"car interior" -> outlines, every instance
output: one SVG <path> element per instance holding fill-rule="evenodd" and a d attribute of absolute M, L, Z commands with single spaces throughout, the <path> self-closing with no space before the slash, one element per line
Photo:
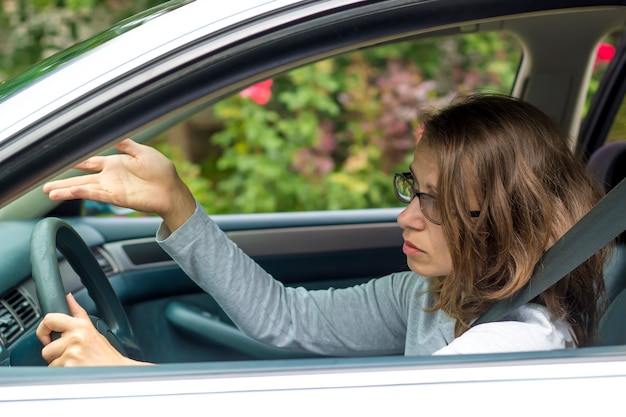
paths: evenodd
<path fill-rule="evenodd" d="M 604 277 L 608 300 L 608 305 L 600 324 L 598 345 L 626 345 L 626 332 L 622 326 L 626 305 L 626 258 L 623 232 L 615 241 L 610 259 L 605 268 Z M 588 162 L 589 169 L 594 172 L 605 186 L 607 194 L 610 191 L 626 177 L 625 165 L 626 151 L 626 142 L 612 142 L 602 146 L 594 152 Z"/>
<path fill-rule="evenodd" d="M 300 29 L 288 37 L 280 31 L 262 34 L 239 45 L 236 54 L 219 52 L 196 59 L 191 77 L 171 74 L 160 83 L 147 84 L 115 103 L 137 115 L 159 114 L 148 122 L 127 122 L 106 108 L 80 122 L 92 126 L 81 133 L 61 129 L 53 135 L 76 135 L 76 152 L 65 159 L 61 167 L 42 168 L 36 181 L 37 187 L 20 184 L 21 189 L 6 187 L 0 219 L 0 366 L 45 366 L 34 331 L 42 316 L 31 264 L 31 234 L 41 218 L 60 217 L 80 234 L 120 300 L 144 360 L 160 364 L 204 363 L 304 359 L 321 359 L 312 355 L 270 347 L 251 339 L 237 329 L 211 296 L 202 291 L 154 241 L 161 220 L 152 216 L 84 215 L 84 202 L 53 203 L 40 190 L 45 179 L 74 175 L 78 172 L 66 169 L 89 153 L 113 153 L 110 145 L 128 134 L 140 142 L 149 143 L 197 113 L 249 85 L 331 57 L 392 42 L 419 42 L 433 38 L 497 32 L 512 36 L 520 47 L 520 62 L 509 93 L 531 102 L 559 122 L 573 138 L 573 146 L 586 156 L 590 168 L 606 186 L 607 193 L 626 176 L 626 139 L 604 143 L 617 113 L 611 75 L 624 64 L 618 58 L 625 45 L 618 44 L 616 58 L 606 69 L 607 79 L 602 79 L 591 101 L 588 97 L 597 44 L 608 37 L 619 40 L 626 17 L 625 7 L 591 7 L 500 16 L 496 14 L 481 18 L 478 10 L 425 29 L 418 25 L 420 10 L 417 6 L 410 17 L 400 9 L 343 18 L 338 17 L 294 23 Z M 405 256 L 400 249 L 402 240 L 396 218 L 402 207 L 376 207 L 361 209 L 267 213 L 231 213 L 212 216 L 230 238 L 278 280 L 287 285 L 314 289 L 347 287 L 407 268 Z M 480 355 L 475 358 L 423 358 L 424 363 L 513 360 L 523 357 L 545 358 L 623 354 L 626 338 L 621 319 L 626 313 L 626 243 L 623 236 L 618 239 L 604 274 L 610 303 L 601 325 L 599 346 L 574 351 Z M 58 261 L 64 291 L 72 293 L 91 315 L 101 315 L 77 272 L 65 258 Z M 172 104 L 157 104 L 158 98 L 170 95 L 187 104 L 180 110 Z M 80 139 L 93 134 L 99 142 L 87 153 Z M 252 70 L 241 63 L 257 60 Z M 391 29 L 387 23 L 392 17 L 396 23 Z M 21 196 L 8 202 L 10 193 Z M 33 163 L 47 154 L 33 156 Z M 0 186 L 8 179 L 0 174 Z M 24 172 L 16 168 L 14 177 Z"/>

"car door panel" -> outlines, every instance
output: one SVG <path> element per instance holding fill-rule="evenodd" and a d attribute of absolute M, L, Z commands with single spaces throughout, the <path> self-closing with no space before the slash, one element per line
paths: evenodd
<path fill-rule="evenodd" d="M 233 325 L 214 299 L 197 286 L 156 243 L 154 233 L 158 225 L 158 219 L 124 219 L 125 227 L 110 228 L 106 219 L 87 218 L 83 220 L 98 231 L 107 239 L 117 239 L 98 246 L 101 260 L 115 290 L 124 305 L 147 360 L 160 363 L 171 362 L 257 359 L 274 359 L 278 357 L 290 357 L 294 354 L 261 345 L 241 334 Z M 236 244 L 278 280 L 289 286 L 303 286 L 310 289 L 351 286 L 382 275 L 407 269 L 405 257 L 401 250 L 401 231 L 395 220 L 398 209 L 372 210 L 370 214 L 360 211 L 338 213 L 330 211 L 312 214 L 292 213 L 265 215 L 215 216 L 215 220 Z M 84 290 L 76 288 L 75 295 L 80 303 L 91 313 L 97 314 L 93 304 Z M 63 277 L 70 282 L 77 282 L 67 270 Z M 351 218 L 351 224 L 344 224 L 346 216 Z M 143 232 L 149 235 L 139 237 Z"/>

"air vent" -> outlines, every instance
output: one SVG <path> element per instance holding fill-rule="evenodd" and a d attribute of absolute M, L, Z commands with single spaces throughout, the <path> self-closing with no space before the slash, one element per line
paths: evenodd
<path fill-rule="evenodd" d="M 18 337 L 22 330 L 20 325 L 16 318 L 13 314 L 4 304 L 0 304 L 0 337 L 4 346 L 6 346 L 13 341 Z"/>
<path fill-rule="evenodd" d="M 15 289 L 6 294 L 0 301 L 0 338 L 5 346 L 7 346 L 17 339 L 23 332 L 36 322 L 40 315 L 40 313 L 30 300 L 19 290 Z"/>
<path fill-rule="evenodd" d="M 108 257 L 103 253 L 102 249 L 98 248 L 92 248 L 92 252 L 94 256 L 104 273 L 107 275 L 114 273 L 115 269 L 114 265 Z"/>

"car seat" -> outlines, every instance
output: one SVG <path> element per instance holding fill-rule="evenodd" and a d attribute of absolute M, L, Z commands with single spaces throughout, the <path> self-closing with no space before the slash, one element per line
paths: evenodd
<path fill-rule="evenodd" d="M 626 327 L 625 323 L 626 315 L 626 234 L 622 233 L 616 240 L 616 244 L 604 270 L 604 278 L 607 291 L 608 306 L 601 319 L 599 329 L 598 345 L 626 345 Z M 604 185 L 607 192 L 617 185 L 626 175 L 626 142 L 612 142 L 604 145 L 594 152 L 588 162 L 588 167 Z"/>

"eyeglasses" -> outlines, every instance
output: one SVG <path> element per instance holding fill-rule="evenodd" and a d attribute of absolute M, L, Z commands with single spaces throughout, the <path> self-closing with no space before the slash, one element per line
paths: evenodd
<path fill-rule="evenodd" d="M 417 191 L 414 178 L 412 172 L 406 172 L 404 173 L 396 173 L 394 177 L 394 190 L 397 198 L 403 203 L 408 204 L 416 197 L 419 198 L 420 208 L 427 220 L 437 225 L 441 225 L 441 215 L 438 203 L 435 196 Z M 470 217 L 478 217 L 481 213 L 478 211 L 470 211 Z"/>
<path fill-rule="evenodd" d="M 412 172 L 407 172 L 403 173 L 396 173 L 394 177 L 394 189 L 396 197 L 403 203 L 408 204 L 416 197 L 419 198 L 420 208 L 425 217 L 431 222 L 437 225 L 441 225 L 441 216 L 438 204 L 435 197 L 430 194 L 420 192 L 416 190 L 415 181 Z"/>

